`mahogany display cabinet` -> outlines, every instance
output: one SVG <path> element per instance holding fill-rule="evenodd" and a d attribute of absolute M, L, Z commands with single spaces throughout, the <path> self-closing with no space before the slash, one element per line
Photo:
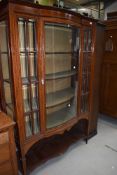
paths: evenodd
<path fill-rule="evenodd" d="M 67 131 L 68 133 L 74 126 L 78 125 L 79 131 L 76 131 L 80 138 L 85 138 L 86 140 L 97 132 L 98 94 L 100 63 L 102 54 L 103 34 L 103 25 L 99 24 L 96 20 L 88 18 L 67 10 L 57 8 L 40 6 L 32 3 L 28 3 L 21 1 L 10 0 L 0 2 L 0 65 L 1 69 L 0 76 L 1 102 L 2 110 L 13 118 L 17 125 L 15 130 L 16 142 L 20 152 L 23 168 L 23 173 L 26 174 L 26 156 L 32 147 L 34 145 L 43 139 L 62 134 Z"/>

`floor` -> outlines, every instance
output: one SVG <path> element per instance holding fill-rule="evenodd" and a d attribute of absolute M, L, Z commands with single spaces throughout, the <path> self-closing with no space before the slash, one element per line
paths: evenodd
<path fill-rule="evenodd" d="M 31 175 L 117 175 L 117 120 L 115 120 L 111 119 L 106 116 L 102 116 L 101 114 L 99 119 L 98 126 L 98 134 L 89 140 L 88 145 L 87 143 L 86 145 L 84 141 L 79 141 L 71 146 L 69 148 L 65 153 L 58 157 L 52 159 L 48 161 L 44 164 L 39 167 L 32 172 Z"/>

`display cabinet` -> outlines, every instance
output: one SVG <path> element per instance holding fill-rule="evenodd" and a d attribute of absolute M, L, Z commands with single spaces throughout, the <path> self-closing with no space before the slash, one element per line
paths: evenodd
<path fill-rule="evenodd" d="M 99 63 L 100 57 L 97 57 L 96 50 L 98 29 L 100 29 L 100 34 L 103 27 L 95 20 L 84 17 L 79 14 L 65 10 L 61 10 L 58 8 L 40 6 L 32 3 L 28 3 L 21 1 L 10 0 L 8 1 L 2 1 L 0 5 L 0 54 L 1 78 L 0 76 L 1 102 L 2 110 L 11 116 L 16 121 L 17 125 L 15 132 L 17 146 L 20 152 L 23 168 L 23 173 L 26 174 L 26 156 L 34 144 L 45 138 L 48 138 L 54 135 L 62 134 L 66 131 L 69 131 L 72 127 L 77 125 L 79 129 L 78 136 L 87 139 L 92 135 L 96 134 L 97 128 L 97 112 L 98 96 L 98 81 L 99 83 L 98 72 L 96 66 L 99 68 Z M 80 135 L 80 130 L 83 133 Z M 79 125 L 80 121 L 82 124 Z"/>

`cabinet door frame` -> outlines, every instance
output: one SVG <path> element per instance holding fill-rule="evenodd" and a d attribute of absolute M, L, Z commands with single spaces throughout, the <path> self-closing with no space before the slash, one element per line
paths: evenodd
<path fill-rule="evenodd" d="M 59 132 L 67 128 L 69 127 L 67 126 L 71 126 L 71 127 L 78 121 L 79 113 L 80 109 L 79 111 L 79 105 L 80 107 L 79 102 L 80 102 L 79 98 L 79 94 L 80 92 L 78 88 L 77 99 L 77 116 L 76 116 L 72 119 L 60 125 L 50 129 L 46 129 L 46 91 L 45 80 L 46 82 L 45 77 L 45 57 L 46 59 L 45 54 L 45 32 L 43 32 L 41 38 L 42 36 L 41 41 L 42 41 L 41 45 L 42 49 L 41 48 L 42 53 L 41 56 L 42 54 L 43 65 L 43 69 L 42 74 L 43 72 L 42 79 L 44 80 L 43 97 L 43 108 L 44 110 L 43 115 L 45 130 L 45 135 L 47 136 L 52 135 L 53 131 L 55 134 L 55 132 Z M 80 22 L 78 23 L 77 21 L 77 23 L 72 21 L 68 19 L 69 20 L 60 19 L 56 18 L 42 17 L 41 19 L 42 27 L 42 31 L 44 31 L 44 27 L 45 23 L 51 23 L 49 24 L 53 23 L 60 24 L 70 25 L 75 27 L 79 29 L 79 30 L 81 34 L 81 27 Z M 79 56 L 79 61 L 80 63 L 81 55 L 81 36 L 80 34 L 80 39 Z M 79 69 L 78 72 L 79 70 L 78 78 L 77 76 L 78 80 L 79 82 L 81 78 L 81 77 Z M 79 83 L 80 85 L 80 82 Z"/>
<path fill-rule="evenodd" d="M 93 22 L 83 20 L 83 26 L 81 30 L 82 32 L 82 52 L 81 67 L 81 75 L 83 71 L 83 55 L 84 39 L 84 30 L 88 29 L 89 30 L 91 31 L 91 49 L 90 51 L 86 51 L 89 55 L 90 53 L 91 64 L 90 62 L 91 66 L 90 76 L 89 85 L 89 101 L 88 99 L 89 103 L 89 111 L 85 112 L 81 113 L 83 112 L 80 113 L 81 117 L 83 115 L 87 115 L 88 117 L 90 116 L 92 111 L 93 95 L 93 89 L 94 73 L 95 57 L 95 43 L 96 45 L 95 40 L 96 40 L 95 27 L 96 27 L 94 22 L 92 23 Z M 81 81 L 81 87 L 82 85 L 83 78 Z M 82 86 L 80 90 L 81 92 L 82 90 Z M 79 93 L 82 94 L 82 92 Z"/>
<path fill-rule="evenodd" d="M 42 61 L 40 55 L 40 47 L 39 49 L 40 43 L 40 33 L 41 31 L 40 18 L 37 17 L 33 15 L 15 14 L 10 13 L 10 28 L 11 48 L 12 52 L 11 53 L 12 57 L 13 81 L 14 86 L 15 102 L 15 113 L 18 126 L 19 130 L 20 130 L 19 135 L 20 133 L 20 141 L 22 145 L 25 142 L 29 142 L 29 140 L 33 140 L 41 138 L 43 134 L 42 126 L 43 126 L 41 118 L 41 111 L 42 111 L 40 103 L 41 103 L 41 91 L 40 87 L 41 83 L 40 84 L 41 74 L 41 67 Z M 37 134 L 30 136 L 32 137 L 26 138 L 25 124 L 24 117 L 23 96 L 22 91 L 21 68 L 20 67 L 20 66 L 17 67 L 16 65 L 20 65 L 20 59 L 19 40 L 18 21 L 19 18 L 30 19 L 36 20 L 35 21 L 36 25 L 35 29 L 37 38 L 36 37 L 37 55 L 37 67 L 38 65 L 37 72 L 37 77 L 39 78 L 38 85 L 38 94 L 39 112 L 40 128 L 40 132 Z M 13 29 L 14 26 L 15 29 Z M 14 15 L 13 17 L 11 16 Z M 37 30 L 38 29 L 40 30 Z M 15 33 L 14 31 L 15 30 Z"/>

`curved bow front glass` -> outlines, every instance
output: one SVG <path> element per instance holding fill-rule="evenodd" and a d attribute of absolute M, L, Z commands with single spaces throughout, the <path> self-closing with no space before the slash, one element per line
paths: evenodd
<path fill-rule="evenodd" d="M 60 125 L 68 121 L 77 116 L 77 104 L 78 82 L 78 78 L 79 56 L 79 29 L 73 26 L 60 24 L 56 23 L 45 23 L 45 56 L 46 62 L 45 60 L 46 74 L 46 125 L 47 129 L 55 127 Z"/>

